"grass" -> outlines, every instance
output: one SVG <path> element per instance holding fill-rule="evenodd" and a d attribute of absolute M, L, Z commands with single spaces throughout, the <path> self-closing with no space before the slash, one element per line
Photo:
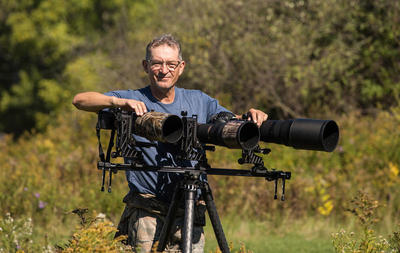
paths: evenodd
<path fill-rule="evenodd" d="M 315 217 L 304 220 L 290 221 L 285 219 L 279 226 L 267 221 L 255 221 L 234 217 L 226 217 L 221 220 L 228 243 L 232 244 L 233 248 L 233 252 L 239 251 L 239 248 L 244 246 L 248 250 L 252 252 L 294 252 L 298 253 L 305 252 L 334 252 L 331 240 L 330 234 L 337 230 L 333 224 L 326 224 L 330 222 L 319 220 L 315 220 Z M 210 220 L 208 220 L 205 229 L 206 241 L 205 252 L 215 252 L 218 246 Z"/>

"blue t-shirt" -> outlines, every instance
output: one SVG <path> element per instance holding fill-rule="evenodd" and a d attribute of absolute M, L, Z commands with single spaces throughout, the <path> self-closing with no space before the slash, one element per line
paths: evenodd
<path fill-rule="evenodd" d="M 228 110 L 221 106 L 216 99 L 212 98 L 199 90 L 191 90 L 175 87 L 175 97 L 173 102 L 169 104 L 164 104 L 153 97 L 149 86 L 136 90 L 123 90 L 107 92 L 105 95 L 128 99 L 133 99 L 141 101 L 146 105 L 148 111 L 153 110 L 157 112 L 161 112 L 173 114 L 180 116 L 182 111 L 187 111 L 187 116 L 197 115 L 198 119 L 198 123 L 205 123 L 209 121 L 212 116 L 220 112 Z M 171 199 L 173 191 L 177 182 L 183 177 L 178 173 L 167 173 L 147 171 L 126 171 L 126 175 L 129 187 L 131 192 L 147 193 L 155 195 L 159 199 L 167 202 Z M 156 143 L 156 147 L 137 147 L 138 150 L 142 151 L 145 163 L 152 166 L 184 166 L 188 167 L 193 166 L 193 162 L 187 161 L 183 162 L 175 159 L 177 151 L 177 147 L 173 144 L 161 143 Z M 146 138 L 135 136 L 137 141 L 149 142 Z"/>

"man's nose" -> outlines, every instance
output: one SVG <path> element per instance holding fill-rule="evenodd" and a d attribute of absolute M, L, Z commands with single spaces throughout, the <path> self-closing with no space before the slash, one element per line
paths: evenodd
<path fill-rule="evenodd" d="M 161 64 L 160 72 L 164 74 L 166 74 L 170 71 L 169 70 L 166 63 L 164 61 L 162 65 Z"/>

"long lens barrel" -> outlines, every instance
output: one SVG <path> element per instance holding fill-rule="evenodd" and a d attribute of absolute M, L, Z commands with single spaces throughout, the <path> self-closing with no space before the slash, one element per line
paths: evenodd
<path fill-rule="evenodd" d="M 297 149 L 316 150 L 330 152 L 336 148 L 339 137 L 339 128 L 335 121 L 331 120 L 300 119 L 299 119 L 292 119 L 288 120 L 268 120 L 263 123 L 260 128 L 260 140 L 266 142 L 286 145 Z"/>
<path fill-rule="evenodd" d="M 200 141 L 204 143 L 208 143 L 227 147 L 235 149 L 235 148 L 240 149 L 250 150 L 257 146 L 260 136 L 259 130 L 256 124 L 249 121 L 245 121 L 233 120 L 225 123 L 205 124 L 199 124 L 197 131 L 197 136 Z"/>
<path fill-rule="evenodd" d="M 149 112 L 139 117 L 134 117 L 134 122 L 132 131 L 133 133 L 146 138 L 152 141 L 157 141 L 171 143 L 176 143 L 182 137 L 183 133 L 183 123 L 180 117 L 175 115 L 171 114 L 156 112 Z"/>

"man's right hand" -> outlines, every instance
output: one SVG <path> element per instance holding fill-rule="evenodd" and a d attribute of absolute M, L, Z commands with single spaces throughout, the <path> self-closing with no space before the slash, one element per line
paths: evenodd
<path fill-rule="evenodd" d="M 105 108 L 115 108 L 119 107 L 124 110 L 130 111 L 134 111 L 139 116 L 140 116 L 147 112 L 146 105 L 142 102 L 137 100 L 129 99 L 125 99 L 112 96 L 108 96 L 97 92 L 85 92 L 77 94 L 74 98 L 73 101 L 74 106 L 81 110 L 93 112 L 97 112 Z"/>
<path fill-rule="evenodd" d="M 141 116 L 148 111 L 145 104 L 141 101 L 130 99 L 124 99 L 115 97 L 111 97 L 113 106 L 111 107 L 119 107 L 124 110 L 129 111 L 133 111 L 137 114 L 135 115 Z"/>

